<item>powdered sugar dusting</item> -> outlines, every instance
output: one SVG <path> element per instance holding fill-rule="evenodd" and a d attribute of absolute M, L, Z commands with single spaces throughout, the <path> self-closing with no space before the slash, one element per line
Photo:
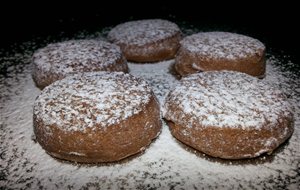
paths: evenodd
<path fill-rule="evenodd" d="M 270 157 L 262 157 L 251 162 L 242 164 L 230 161 L 224 163 L 197 156 L 192 152 L 187 151 L 173 138 L 165 123 L 159 137 L 142 155 L 133 159 L 126 163 L 105 166 L 91 165 L 80 165 L 61 162 L 47 155 L 39 144 L 32 140 L 33 128 L 32 118 L 33 106 L 35 99 L 40 93 L 39 89 L 35 87 L 31 77 L 31 65 L 26 64 L 31 56 L 35 45 L 29 42 L 23 53 L 4 58 L 7 62 L 18 61 L 19 65 L 8 67 L 8 73 L 6 77 L 0 76 L 0 86 L 1 90 L 0 97 L 1 102 L 0 107 L 0 189 L 244 189 L 299 189 L 300 183 L 300 91 L 300 85 L 299 76 L 289 71 L 282 71 L 283 67 L 287 65 L 288 60 L 280 60 L 273 56 L 267 59 L 266 81 L 277 87 L 284 92 L 295 109 L 295 130 L 288 142 Z M 132 74 L 140 76 L 147 80 L 161 101 L 167 92 L 178 84 L 174 76 L 168 72 L 174 60 L 145 65 L 129 64 Z M 0 58 L 1 63 L 5 60 Z"/>
<path fill-rule="evenodd" d="M 71 40 L 63 42 L 58 43 L 50 44 L 45 47 L 38 50 L 33 54 L 33 63 L 40 73 L 35 73 L 37 80 L 41 80 L 41 79 L 45 73 L 43 72 L 49 72 L 54 75 L 65 76 L 69 73 L 74 73 L 92 71 L 120 71 L 127 70 L 127 65 L 122 63 L 123 64 L 117 64 L 117 61 L 122 59 L 122 55 L 121 51 L 119 47 L 113 44 L 99 40 L 90 39 L 88 40 Z"/>
<path fill-rule="evenodd" d="M 252 127 L 259 128 L 267 124 L 274 125 L 283 117 L 292 118 L 292 107 L 286 99 L 285 95 L 280 91 L 269 85 L 265 82 L 249 75 L 242 73 L 231 71 L 223 71 L 221 72 L 211 71 L 189 75 L 181 80 L 181 84 L 175 87 L 168 96 L 164 108 L 164 117 L 176 123 L 183 125 L 187 122 L 193 125 L 224 127 L 236 127 L 247 128 Z M 174 113 L 172 108 L 175 104 L 177 111 L 184 114 Z"/>
<path fill-rule="evenodd" d="M 109 40 L 117 44 L 122 44 L 142 46 L 150 43 L 154 43 L 164 39 L 169 38 L 180 32 L 179 28 L 176 24 L 166 20 L 156 19 L 147 19 L 149 20 L 144 20 L 132 21 L 120 24 L 115 27 L 109 32 L 108 37 Z"/>
<path fill-rule="evenodd" d="M 139 113 L 150 100 L 152 92 L 149 86 L 145 81 L 124 73 L 118 72 L 109 73 L 107 72 L 96 72 L 94 73 L 87 73 L 66 77 L 65 79 L 56 82 L 44 89 L 37 99 L 34 106 L 34 113 L 38 120 L 42 120 L 44 124 L 49 125 L 54 124 L 64 130 L 83 131 L 87 128 L 95 127 L 96 124 L 105 127 L 118 123 L 135 114 Z"/>
<path fill-rule="evenodd" d="M 250 37 L 239 34 L 230 33 L 226 32 L 199 32 L 201 33 L 194 34 L 186 37 L 180 42 L 182 47 L 187 50 L 198 55 L 209 58 L 220 59 L 224 59 L 233 60 L 239 58 L 244 58 L 250 56 L 256 55 L 256 54 L 261 56 L 265 49 L 265 47 L 260 41 Z"/>
<path fill-rule="evenodd" d="M 167 61 L 159 62 L 159 64 L 149 64 L 151 63 L 137 65 L 137 64 L 132 63 L 128 62 L 130 69 L 130 73 L 134 75 L 142 78 L 148 82 L 150 84 L 160 103 L 161 104 L 163 104 L 165 96 L 168 92 L 176 86 L 179 82 L 176 78 L 176 77 L 170 74 L 170 70 L 173 64 L 174 64 L 174 60 L 171 60 Z"/>

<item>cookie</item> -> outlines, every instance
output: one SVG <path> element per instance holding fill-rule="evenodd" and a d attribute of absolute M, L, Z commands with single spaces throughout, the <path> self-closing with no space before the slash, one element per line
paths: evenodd
<path fill-rule="evenodd" d="M 117 71 L 128 72 L 127 62 L 121 51 L 119 47 L 113 44 L 106 42 L 98 40 L 72 40 L 58 43 L 50 44 L 45 47 L 38 50 L 34 53 L 32 58 L 33 66 L 33 71 L 32 75 L 35 82 L 37 86 L 41 89 L 49 85 L 55 81 L 62 79 L 69 74 L 73 74 L 85 72 L 102 71 L 111 71 L 109 72 Z"/>
<path fill-rule="evenodd" d="M 53 83 L 44 89 L 35 101 L 33 114 L 34 132 L 37 140 L 42 147 L 50 155 L 58 158 L 71 161 L 89 163 L 110 162 L 117 161 L 144 150 L 159 133 L 162 125 L 161 121 L 159 104 L 149 85 L 143 80 L 121 72 L 92 72 L 67 77 L 59 81 Z"/>
<path fill-rule="evenodd" d="M 184 76 L 198 72 L 204 71 L 221 70 L 229 70 L 241 72 L 260 78 L 264 78 L 266 69 L 265 56 L 265 46 L 259 40 L 246 36 L 238 34 L 225 32 L 202 32 L 185 37 L 180 43 L 181 45 L 175 60 L 175 70 L 182 76 Z"/>
<path fill-rule="evenodd" d="M 181 31 L 176 24 L 166 20 L 156 19 L 145 20 L 131 21 L 124 23 L 118 25 L 111 30 L 108 35 L 108 40 L 118 45 L 119 45 L 127 60 L 134 62 L 155 62 L 174 58 L 177 51 L 179 47 L 179 42 L 181 39 Z"/>
<path fill-rule="evenodd" d="M 181 80 L 180 84 L 167 95 L 164 105 L 163 112 L 164 118 L 168 121 L 171 132 L 178 140 L 194 148 L 211 156 L 227 159 L 232 159 L 253 158 L 265 153 L 272 154 L 270 153 L 293 134 L 293 110 L 284 94 L 280 91 L 261 80 L 246 74 L 232 71 L 209 71 L 190 75 Z"/>

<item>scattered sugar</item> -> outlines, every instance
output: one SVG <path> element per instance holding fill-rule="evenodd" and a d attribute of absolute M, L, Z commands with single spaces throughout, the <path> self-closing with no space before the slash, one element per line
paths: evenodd
<path fill-rule="evenodd" d="M 173 36 L 179 32 L 181 32 L 179 28 L 176 24 L 166 20 L 156 19 L 150 19 L 146 20 L 131 21 L 124 23 L 118 25 L 111 30 L 108 34 L 108 39 L 113 42 L 117 44 L 122 44 L 142 46 L 149 43 L 153 43 Z"/>
<path fill-rule="evenodd" d="M 250 55 L 259 55 L 265 51 L 265 47 L 259 40 L 246 36 L 238 34 L 225 32 L 199 32 L 201 33 L 194 34 L 186 37 L 180 42 L 183 48 L 191 52 L 204 57 L 218 59 L 226 59 L 233 60 L 238 58 L 242 58 L 246 57 Z"/>
<path fill-rule="evenodd" d="M 123 71 L 127 70 L 127 65 L 118 63 L 123 57 L 121 51 L 119 47 L 115 45 L 101 40 L 91 39 L 85 40 L 71 40 L 57 43 L 53 43 L 46 46 L 37 50 L 33 55 L 33 62 L 36 69 L 33 74 L 37 81 L 43 80 L 44 76 L 50 73 L 55 76 L 65 77 L 68 73 L 74 73 L 92 71 Z"/>
<path fill-rule="evenodd" d="M 120 122 L 131 116 L 139 113 L 150 100 L 150 96 L 153 94 L 150 87 L 146 82 L 146 81 L 121 72 L 115 72 L 111 73 L 105 72 L 91 72 L 87 73 L 70 76 L 62 80 L 54 82 L 53 84 L 45 88 L 35 101 L 34 110 L 37 120 L 41 120 L 46 125 L 52 125 L 54 124 L 64 130 L 83 131 L 87 128 L 91 128 L 97 126 L 106 127 Z"/>
<path fill-rule="evenodd" d="M 243 73 L 231 71 L 224 71 L 220 72 L 210 71 L 190 75 L 182 79 L 180 85 L 176 86 L 170 93 L 167 98 L 164 107 L 164 118 L 183 125 L 188 122 L 194 125 L 224 127 L 260 128 L 264 126 L 269 122 L 271 126 L 277 124 L 281 117 L 292 118 L 292 107 L 287 100 L 284 94 L 279 90 L 270 85 L 264 81 Z"/>
<path fill-rule="evenodd" d="M 299 189 L 300 183 L 300 100 L 300 85 L 299 76 L 287 71 L 283 71 L 286 61 L 277 59 L 273 56 L 267 59 L 267 74 L 265 80 L 279 88 L 284 92 L 295 109 L 295 131 L 288 143 L 279 151 L 275 153 L 269 158 L 259 160 L 253 163 L 237 164 L 233 161 L 225 163 L 198 156 L 192 152 L 186 151 L 170 134 L 168 127 L 164 124 L 162 132 L 158 138 L 142 155 L 122 164 L 116 164 L 105 166 L 72 164 L 59 161 L 46 154 L 39 144 L 32 140 L 33 128 L 32 117 L 34 100 L 41 92 L 35 87 L 31 77 L 32 69 L 28 59 L 32 54 L 35 44 L 28 43 L 22 55 L 6 56 L 6 61 L 10 63 L 17 60 L 21 64 L 11 65 L 8 74 L 4 77 L 0 76 L 1 99 L 0 112 L 1 116 L 0 139 L 0 189 L 7 189 L 123 189 L 246 189 Z M 161 102 L 168 90 L 174 88 L 178 83 L 173 75 L 168 72 L 174 60 L 153 64 L 141 65 L 129 64 L 132 75 L 143 76 L 153 88 Z"/>
<path fill-rule="evenodd" d="M 132 63 L 128 62 L 130 69 L 130 73 L 134 75 L 142 78 L 148 82 L 152 87 L 152 88 L 158 99 L 161 104 L 164 102 L 165 95 L 180 82 L 176 79 L 176 77 L 171 74 L 170 75 L 170 71 L 175 62 L 174 60 L 167 60 L 169 61 L 165 61 L 158 63 L 160 64 L 149 64 L 151 63 L 143 64 L 139 64 L 139 65 Z"/>

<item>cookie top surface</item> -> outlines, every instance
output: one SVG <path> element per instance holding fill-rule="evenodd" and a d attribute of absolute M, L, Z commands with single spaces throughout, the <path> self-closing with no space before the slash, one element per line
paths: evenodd
<path fill-rule="evenodd" d="M 176 24 L 166 20 L 156 19 L 148 19 L 150 20 L 145 20 L 131 21 L 124 23 L 118 25 L 111 30 L 108 35 L 108 39 L 113 42 L 119 44 L 142 46 L 147 44 L 156 42 L 171 37 L 180 32 L 179 28 Z"/>
<path fill-rule="evenodd" d="M 113 64 L 116 64 L 116 61 L 122 58 L 122 54 L 120 48 L 113 44 L 106 42 L 98 40 L 71 40 L 63 42 L 50 44 L 45 47 L 38 50 L 34 53 L 33 58 L 33 63 L 37 66 L 43 71 L 51 71 L 51 73 L 63 74 L 68 73 L 74 73 L 82 71 L 95 71 L 103 69 L 108 67 Z"/>
<path fill-rule="evenodd" d="M 106 72 L 91 72 L 69 76 L 59 81 L 57 81 L 45 88 L 35 101 L 34 108 L 34 114 L 38 120 L 42 120 L 45 125 L 55 125 L 65 131 L 83 131 L 87 128 L 95 129 L 95 127 L 104 128 L 118 123 L 133 115 L 138 114 L 150 100 L 153 94 L 151 89 L 147 83 L 143 80 L 135 77 L 129 74 L 125 74 L 121 72 L 114 72 L 110 73 Z"/>
<path fill-rule="evenodd" d="M 226 32 L 203 32 L 195 34 L 186 37 L 180 42 L 182 47 L 183 48 L 188 51 L 204 57 L 215 59 L 226 59 L 231 60 L 243 58 L 250 56 L 257 55 L 261 56 L 265 49 L 265 45 L 258 40 L 251 37 L 246 36 L 238 34 Z"/>
<path fill-rule="evenodd" d="M 182 79 L 179 85 L 175 89 L 170 92 L 166 99 L 163 112 L 165 118 L 174 122 L 190 127 L 195 125 L 221 127 L 248 128 L 252 127 L 257 128 L 267 125 L 272 125 L 280 121 L 280 118 L 286 116 L 291 118 L 292 108 L 286 99 L 285 95 L 280 91 L 274 88 L 263 81 L 246 74 L 232 71 L 224 71 L 220 72 L 212 71 L 207 72 L 199 73 L 190 75 Z"/>

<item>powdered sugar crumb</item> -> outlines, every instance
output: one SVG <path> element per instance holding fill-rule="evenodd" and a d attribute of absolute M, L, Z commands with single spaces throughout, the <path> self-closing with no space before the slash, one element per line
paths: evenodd
<path fill-rule="evenodd" d="M 1 99 L 0 112 L 1 116 L 0 139 L 0 188 L 7 189 L 110 189 L 226 189 L 298 189 L 300 180 L 299 169 L 300 161 L 300 95 L 298 90 L 300 86 L 299 76 L 287 71 L 281 72 L 286 62 L 282 62 L 274 57 L 270 57 L 267 61 L 267 74 L 265 80 L 282 90 L 288 97 L 295 110 L 295 130 L 291 138 L 286 145 L 269 160 L 255 164 L 236 164 L 229 162 L 225 164 L 199 157 L 194 154 L 183 149 L 171 135 L 165 123 L 162 132 L 156 141 L 146 150 L 144 154 L 126 163 L 107 166 L 93 166 L 79 165 L 61 162 L 47 155 L 37 142 L 32 141 L 32 118 L 33 104 L 40 91 L 35 87 L 31 77 L 31 65 L 11 66 L 10 71 L 6 77 L 0 76 Z M 168 71 L 174 60 L 154 64 L 140 65 L 129 64 L 131 74 L 143 77 L 151 85 L 161 101 L 168 90 L 176 86 L 178 81 Z M 33 51 L 25 51 L 23 55 L 13 55 L 7 60 L 11 61 L 17 59 L 23 63 L 27 61 Z"/>

